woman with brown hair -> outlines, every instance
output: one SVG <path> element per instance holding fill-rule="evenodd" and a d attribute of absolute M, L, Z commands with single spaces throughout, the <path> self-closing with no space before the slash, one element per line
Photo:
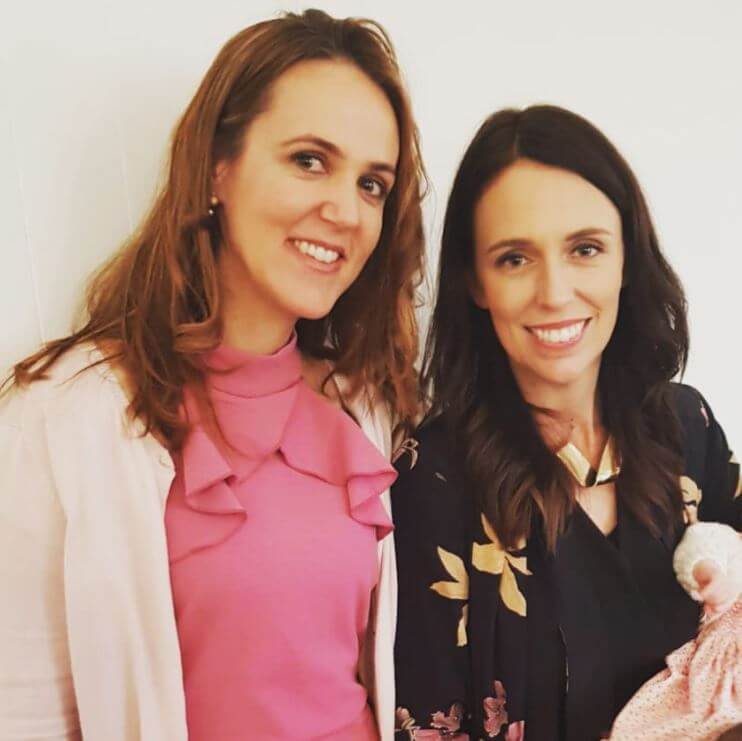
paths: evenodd
<path fill-rule="evenodd" d="M 498 111 L 485 121 L 466 152 L 455 179 L 444 223 L 438 290 L 424 371 L 433 406 L 426 422 L 401 449 L 399 477 L 392 494 L 400 589 L 396 658 L 399 738 L 431 738 L 437 733 L 453 738 L 594 741 L 607 735 L 617 713 L 646 680 L 663 667 L 665 656 L 696 636 L 701 609 L 674 578 L 673 553 L 687 522 L 698 518 L 742 527 L 739 468 L 709 407 L 696 390 L 670 381 L 684 368 L 688 350 L 686 306 L 681 284 L 661 252 L 637 178 L 612 144 L 589 121 L 557 107 Z M 718 572 L 700 593 L 707 610 L 716 608 Z"/>
<path fill-rule="evenodd" d="M 0 411 L 0 737 L 165 741 L 258 738 L 389 739 L 393 732 L 392 641 L 396 597 L 387 488 L 396 476 L 388 461 L 392 425 L 405 424 L 416 412 L 414 295 L 424 249 L 420 209 L 422 169 L 414 123 L 391 45 L 381 26 L 366 20 L 337 20 L 315 10 L 253 25 L 233 37 L 219 53 L 174 133 L 168 179 L 142 227 L 91 282 L 83 326 L 14 366 Z"/>

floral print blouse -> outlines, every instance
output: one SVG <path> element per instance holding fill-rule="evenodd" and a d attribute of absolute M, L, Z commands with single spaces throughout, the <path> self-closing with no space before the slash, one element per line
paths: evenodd
<path fill-rule="evenodd" d="M 398 624 L 395 651 L 397 694 L 397 739 L 592 741 L 607 737 L 615 716 L 640 686 L 664 666 L 664 656 L 695 636 L 700 618 L 700 606 L 689 598 L 676 581 L 671 564 L 675 542 L 655 538 L 618 502 L 618 528 L 607 537 L 580 508 L 576 508 L 552 556 L 537 532 L 517 551 L 504 550 L 491 526 L 475 506 L 453 460 L 451 440 L 443 417 L 426 422 L 395 454 L 400 476 L 392 491 L 399 584 Z M 699 519 L 723 522 L 742 530 L 742 506 L 739 466 L 728 448 L 725 436 L 702 397 L 693 388 L 673 383 L 673 393 L 685 440 L 685 472 L 681 480 L 687 522 Z"/>

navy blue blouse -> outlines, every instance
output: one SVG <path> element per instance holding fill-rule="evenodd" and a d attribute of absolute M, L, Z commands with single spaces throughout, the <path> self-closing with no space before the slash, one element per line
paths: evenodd
<path fill-rule="evenodd" d="M 653 537 L 618 500 L 618 528 L 607 538 L 578 506 L 551 556 L 537 530 L 520 551 L 505 551 L 473 502 L 452 458 L 453 447 L 443 417 L 425 423 L 400 449 L 397 464 L 400 476 L 392 491 L 399 583 L 398 625 L 395 650 L 398 739 L 431 738 L 436 731 L 442 738 L 494 739 L 540 741 L 594 741 L 607 734 L 616 715 L 641 685 L 664 666 L 664 657 L 696 635 L 701 609 L 679 586 L 671 566 L 675 543 Z M 687 511 L 703 520 L 727 523 L 742 531 L 739 465 L 734 461 L 723 432 L 700 394 L 687 386 L 672 384 L 685 441 L 685 474 L 680 480 Z"/>

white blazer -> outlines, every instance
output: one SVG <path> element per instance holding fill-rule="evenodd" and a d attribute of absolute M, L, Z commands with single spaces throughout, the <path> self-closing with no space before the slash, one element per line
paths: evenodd
<path fill-rule="evenodd" d="M 50 370 L 50 378 L 13 391 L 0 402 L 0 740 L 55 739 L 95 741 L 187 741 L 187 732 L 181 662 L 171 591 L 164 514 L 174 470 L 169 453 L 152 435 L 138 436 L 141 426 L 126 421 L 126 396 L 108 364 L 84 371 L 87 364 L 102 357 L 91 345 L 71 350 Z M 396 578 L 392 535 L 379 543 L 380 575 L 360 671 L 375 707 L 382 741 L 392 741 L 394 734 L 394 690 L 393 645 L 396 616 Z M 388 418 L 360 402 L 349 406 L 369 438 L 389 457 L 391 440 Z M 389 512 L 389 492 L 382 497 Z"/>

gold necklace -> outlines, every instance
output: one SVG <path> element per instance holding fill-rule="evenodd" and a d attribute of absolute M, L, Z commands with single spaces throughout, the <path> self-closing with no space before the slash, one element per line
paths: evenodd
<path fill-rule="evenodd" d="M 585 488 L 609 483 L 615 480 L 620 472 L 621 466 L 616 453 L 613 439 L 611 436 L 607 441 L 602 453 L 597 472 L 576 445 L 569 441 L 561 448 L 555 453 L 578 483 Z"/>

